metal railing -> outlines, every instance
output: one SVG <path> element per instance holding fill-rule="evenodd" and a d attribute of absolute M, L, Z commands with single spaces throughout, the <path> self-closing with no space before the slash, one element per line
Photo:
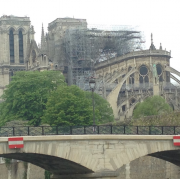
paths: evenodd
<path fill-rule="evenodd" d="M 44 126 L 34 127 L 28 126 L 8 127 L 1 127 L 0 130 L 0 137 L 15 136 L 34 136 L 53 135 L 93 135 L 91 134 L 98 135 L 112 134 L 117 135 L 176 135 L 180 134 L 180 126 L 136 126 L 116 125 L 103 125 L 99 126 L 49 126 Z"/>

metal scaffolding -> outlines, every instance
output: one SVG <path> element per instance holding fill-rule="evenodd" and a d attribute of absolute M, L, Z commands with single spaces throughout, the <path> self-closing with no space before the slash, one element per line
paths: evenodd
<path fill-rule="evenodd" d="M 67 74 L 68 84 L 70 85 L 74 84 L 85 90 L 88 88 L 88 83 L 89 77 L 94 76 L 94 72 L 93 70 L 94 64 L 102 61 L 107 60 L 116 56 L 120 56 L 133 50 L 140 49 L 143 42 L 141 32 L 126 28 L 122 26 L 115 30 L 109 30 L 97 28 L 88 28 L 80 26 L 81 27 L 73 27 L 69 28 L 65 31 L 64 40 L 65 57 L 67 64 Z"/>

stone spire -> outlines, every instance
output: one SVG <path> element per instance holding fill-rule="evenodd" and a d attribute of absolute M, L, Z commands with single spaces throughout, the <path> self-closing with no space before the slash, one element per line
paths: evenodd
<path fill-rule="evenodd" d="M 151 32 L 151 43 L 150 50 L 156 50 L 156 49 L 153 43 L 153 34 Z"/>
<path fill-rule="evenodd" d="M 159 50 L 162 50 L 162 46 L 160 42 L 160 46 Z"/>
<path fill-rule="evenodd" d="M 44 32 L 44 28 L 42 23 L 42 27 L 41 40 L 41 49 L 42 53 L 45 53 L 46 47 L 46 42 Z"/>
<path fill-rule="evenodd" d="M 153 44 L 153 34 L 151 32 L 151 44 Z"/>

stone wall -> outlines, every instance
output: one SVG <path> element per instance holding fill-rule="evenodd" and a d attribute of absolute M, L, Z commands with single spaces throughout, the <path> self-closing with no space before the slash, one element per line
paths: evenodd
<path fill-rule="evenodd" d="M 28 168 L 27 179 L 44 179 L 45 178 L 44 173 L 44 169 L 41 168 L 37 166 L 33 165 L 29 163 L 28 166 Z"/>
<path fill-rule="evenodd" d="M 12 166 L 6 167 L 6 165 L 4 164 L 0 164 L 0 179 L 43 179 L 45 178 L 44 173 L 44 169 L 41 168 L 31 164 L 28 164 L 28 168 L 25 167 L 24 162 L 16 162 L 11 165 Z M 24 177 L 27 176 L 27 178 Z M 27 175 L 26 173 L 27 171 Z"/>
<path fill-rule="evenodd" d="M 180 172 L 179 167 L 172 164 L 163 160 L 148 156 L 147 156 L 136 159 L 129 164 L 122 166 L 119 171 L 120 175 L 116 178 L 119 179 L 140 179 L 138 178 L 145 179 L 178 179 L 180 174 Z M 24 177 L 26 169 L 23 162 L 16 162 L 8 168 L 10 169 L 8 170 L 5 164 L 0 164 L 0 179 L 25 179 L 22 177 Z M 31 164 L 28 164 L 27 173 L 27 179 L 43 179 L 45 178 L 44 174 L 44 170 L 41 168 Z M 110 178 L 113 179 L 115 178 Z"/>
<path fill-rule="evenodd" d="M 0 164 L 0 178 L 3 179 L 8 179 L 8 170 L 5 164 Z"/>
<path fill-rule="evenodd" d="M 117 179 L 178 179 L 180 174 L 180 168 L 177 166 L 166 161 L 152 157 L 148 156 L 147 156 L 136 159 L 129 164 L 123 166 L 119 171 L 120 174 L 118 178 L 117 176 Z"/>

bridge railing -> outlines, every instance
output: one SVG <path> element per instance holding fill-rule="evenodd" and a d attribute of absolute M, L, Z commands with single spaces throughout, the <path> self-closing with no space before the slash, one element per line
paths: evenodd
<path fill-rule="evenodd" d="M 51 135 L 94 135 L 92 134 L 99 135 L 111 134 L 118 135 L 176 135 L 180 134 L 180 126 L 137 126 L 107 125 L 102 125 L 100 126 L 44 126 L 34 127 L 30 126 L 6 127 L 1 127 L 0 130 L 0 137 L 13 136 L 32 136 Z"/>

